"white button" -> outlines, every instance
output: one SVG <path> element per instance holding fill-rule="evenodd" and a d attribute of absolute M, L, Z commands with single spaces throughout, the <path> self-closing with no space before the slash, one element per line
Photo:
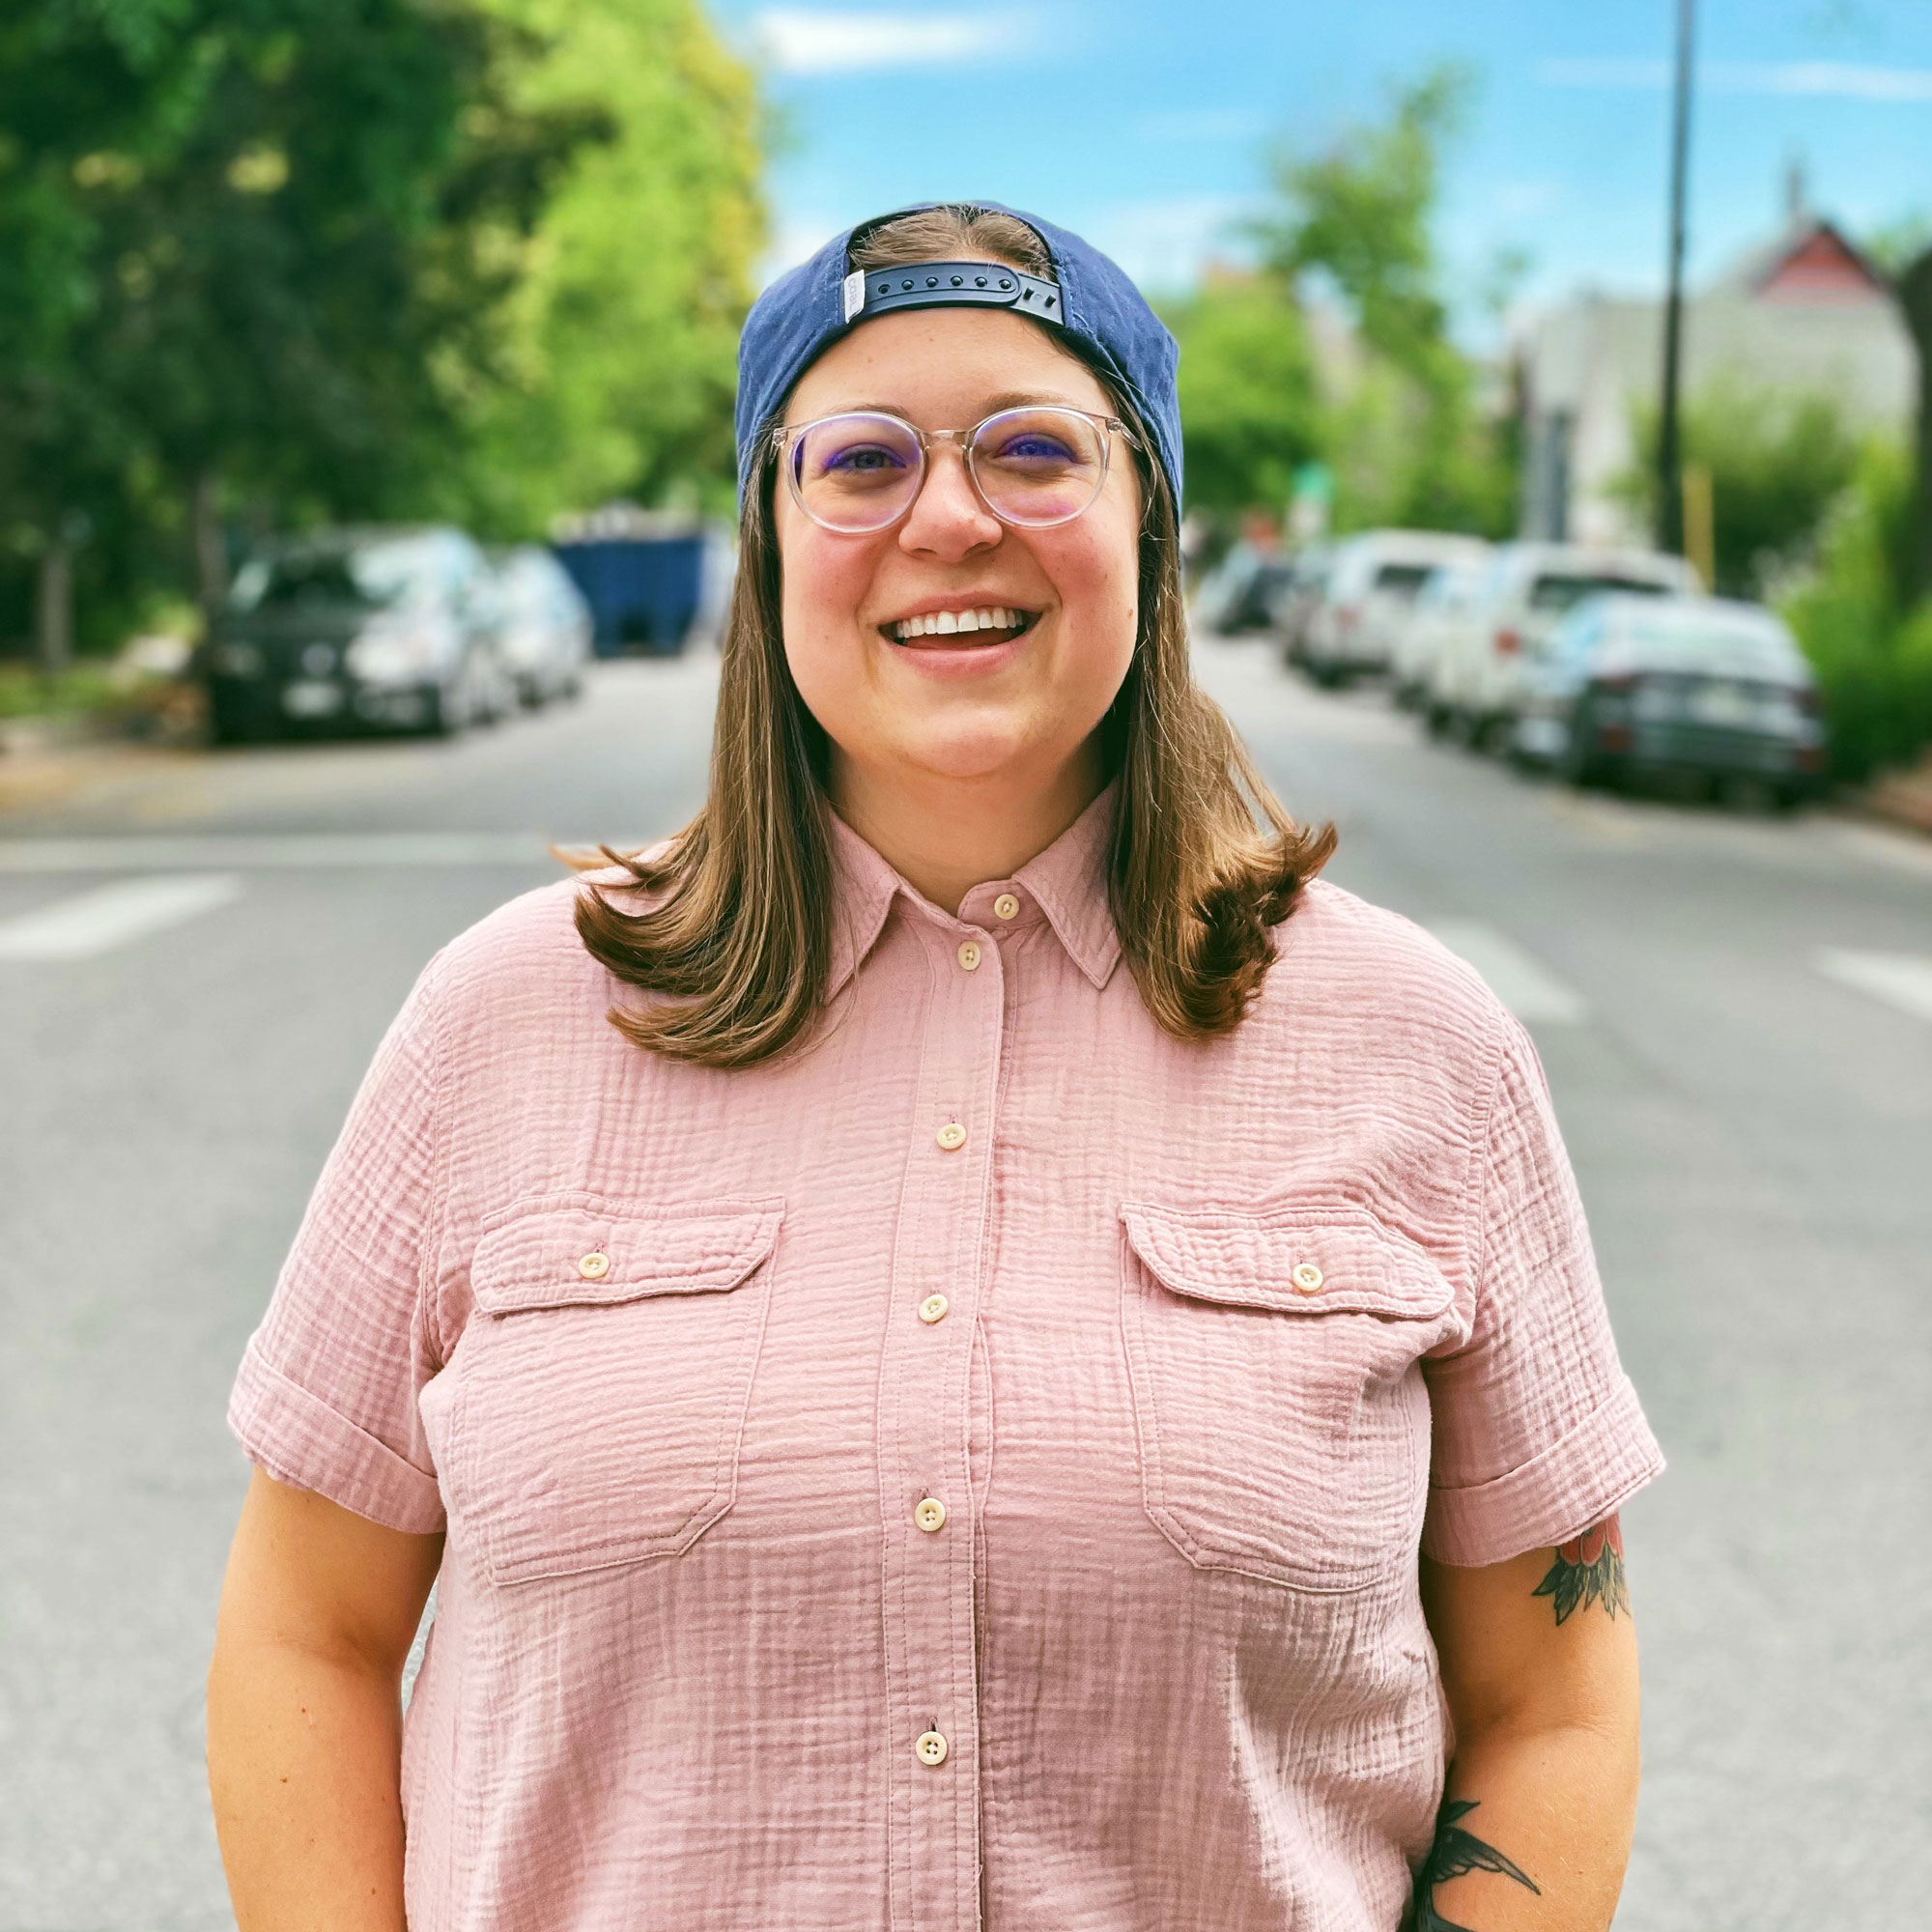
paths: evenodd
<path fill-rule="evenodd" d="M 1009 921 L 1016 917 L 1020 909 L 1020 903 L 1017 897 L 1010 894 L 1003 894 L 997 897 L 993 903 L 993 911 L 1001 921 Z"/>
<path fill-rule="evenodd" d="M 928 1767 L 936 1767 L 944 1763 L 948 1755 L 949 1747 L 947 1739 L 936 1731 L 927 1731 L 920 1736 L 916 1744 L 916 1752 L 921 1762 Z"/>
<path fill-rule="evenodd" d="M 1320 1267 L 1312 1263 L 1305 1262 L 1294 1266 L 1292 1272 L 1292 1280 L 1297 1291 L 1306 1293 L 1316 1293 L 1322 1287 L 1324 1278 Z"/>
<path fill-rule="evenodd" d="M 965 1144 L 968 1132 L 963 1125 L 957 1122 L 948 1122 L 939 1128 L 936 1135 L 937 1144 L 942 1150 L 950 1151 L 957 1150 Z"/>
<path fill-rule="evenodd" d="M 603 1278 L 609 1271 L 611 1264 L 609 1257 L 600 1251 L 593 1251 L 582 1256 L 578 1264 L 581 1275 L 585 1279 L 596 1280 Z"/>
<path fill-rule="evenodd" d="M 919 1501 L 914 1513 L 915 1521 L 918 1528 L 926 1533 L 934 1533 L 943 1527 L 947 1520 L 947 1510 L 943 1502 L 936 1498 L 928 1496 Z"/>
<path fill-rule="evenodd" d="M 968 940 L 962 943 L 957 950 L 957 956 L 960 967 L 968 972 L 976 971 L 981 960 L 981 950 L 977 941 Z"/>
<path fill-rule="evenodd" d="M 936 1323 L 946 1318 L 950 1307 L 948 1297 L 942 1293 L 932 1293 L 920 1303 L 918 1311 L 921 1321 L 928 1324 Z"/>

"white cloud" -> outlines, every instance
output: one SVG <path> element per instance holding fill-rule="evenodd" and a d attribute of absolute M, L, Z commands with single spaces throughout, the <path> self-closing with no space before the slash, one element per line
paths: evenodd
<path fill-rule="evenodd" d="M 790 73 L 811 75 L 991 58 L 1022 51 L 1035 38 L 1028 16 L 1013 13 L 879 13 L 772 7 L 756 15 L 753 23 L 755 43 L 775 68 Z"/>
<path fill-rule="evenodd" d="M 1699 66 L 1695 84 L 1712 92 L 1740 95 L 1828 98 L 1899 103 L 1932 102 L 1932 70 L 1879 67 L 1828 62 L 1787 63 L 1715 63 Z M 1640 59 L 1547 59 L 1536 64 L 1535 78 L 1544 86 L 1603 91 L 1662 91 L 1672 85 L 1672 70 L 1668 61 Z"/>

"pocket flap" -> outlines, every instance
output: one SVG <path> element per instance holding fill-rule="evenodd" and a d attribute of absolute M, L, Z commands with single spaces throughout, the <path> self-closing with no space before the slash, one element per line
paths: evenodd
<path fill-rule="evenodd" d="M 1422 1248 L 1362 1208 L 1342 1203 L 1249 1211 L 1228 1208 L 1174 1209 L 1144 1203 L 1125 1203 L 1120 1210 L 1127 1240 L 1145 1267 L 1170 1292 L 1195 1300 L 1301 1315 L 1354 1313 L 1418 1321 L 1441 1316 L 1454 1303 L 1453 1286 Z"/>
<path fill-rule="evenodd" d="M 477 1309 L 492 1315 L 578 1305 L 620 1303 L 647 1296 L 713 1293 L 734 1290 L 752 1275 L 773 1251 L 782 1214 L 781 1201 L 723 1200 L 638 1211 L 579 1195 L 522 1205 L 482 1234 L 471 1260 L 471 1285 Z"/>

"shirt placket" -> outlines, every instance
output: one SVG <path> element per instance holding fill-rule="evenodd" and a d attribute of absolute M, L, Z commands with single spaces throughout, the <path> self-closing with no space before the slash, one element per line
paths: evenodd
<path fill-rule="evenodd" d="M 968 1449 L 972 1341 L 981 1292 L 1003 1024 L 1004 976 L 998 947 L 983 930 L 911 915 L 933 970 L 893 1266 L 893 1292 L 880 1383 L 879 1496 L 884 1532 L 883 1614 L 887 1689 L 890 1809 L 889 1882 L 892 1925 L 909 1932 L 959 1932 L 980 1924 L 979 1738 L 973 1508 Z"/>

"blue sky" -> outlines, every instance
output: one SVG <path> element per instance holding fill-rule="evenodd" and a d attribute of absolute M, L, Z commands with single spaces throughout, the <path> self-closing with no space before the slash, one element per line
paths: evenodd
<path fill-rule="evenodd" d="M 1556 298 L 1582 284 L 1639 292 L 1661 281 L 1672 0 L 1068 0 L 919 7 L 902 0 L 843 0 L 836 7 L 709 0 L 728 38 L 757 57 L 789 133 L 772 173 L 777 268 L 854 219 L 909 199 L 979 193 L 1025 207 L 1088 234 L 1151 287 L 1183 285 L 1208 257 L 1239 253 L 1231 230 L 1260 194 L 1271 138 L 1315 150 L 1384 104 L 1389 86 L 1447 57 L 1467 65 L 1478 84 L 1470 124 L 1449 157 L 1439 239 L 1465 298 L 1501 247 L 1529 251 L 1528 299 Z M 1692 272 L 1707 273 L 1776 227 L 1788 157 L 1804 157 L 1814 204 L 1857 232 L 1932 210 L 1932 0 L 1702 0 L 1691 237 Z"/>

